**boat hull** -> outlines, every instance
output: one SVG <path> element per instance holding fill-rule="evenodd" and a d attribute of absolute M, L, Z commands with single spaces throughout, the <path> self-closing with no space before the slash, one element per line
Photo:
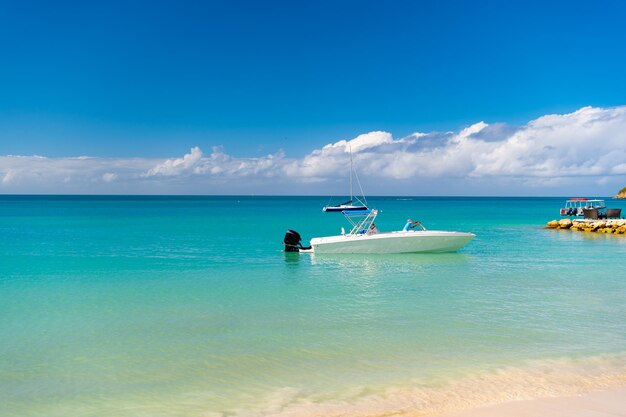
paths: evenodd
<path fill-rule="evenodd" d="M 322 209 L 322 211 L 327 212 L 335 212 L 352 211 L 356 211 L 365 210 L 369 209 L 367 207 L 362 205 L 363 206 L 327 206 Z"/>
<path fill-rule="evenodd" d="M 346 235 L 314 238 L 310 240 L 313 253 L 363 253 L 380 254 L 403 253 L 425 253 L 454 252 L 466 245 L 475 237 L 473 233 L 425 230 L 427 231 L 402 231 L 369 235 Z"/>

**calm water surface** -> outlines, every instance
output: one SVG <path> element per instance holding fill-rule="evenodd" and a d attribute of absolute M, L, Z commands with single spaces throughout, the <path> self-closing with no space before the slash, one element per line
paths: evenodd
<path fill-rule="evenodd" d="M 381 230 L 400 229 L 408 217 L 422 221 L 428 228 L 475 232 L 477 238 L 458 253 L 379 256 L 284 254 L 281 244 L 286 228 L 298 230 L 307 244 L 311 237 L 337 234 L 345 223 L 340 213 L 322 213 L 325 197 L 98 197 L 0 196 L 0 416 L 67 417 L 334 415 L 395 412 L 401 410 L 432 412 L 502 399 L 551 395 L 626 384 L 626 237 L 543 230 L 546 221 L 556 218 L 565 198 L 370 198 L 370 206 L 382 210 L 376 223 Z M 607 199 L 609 206 L 626 209 L 624 202 Z"/>

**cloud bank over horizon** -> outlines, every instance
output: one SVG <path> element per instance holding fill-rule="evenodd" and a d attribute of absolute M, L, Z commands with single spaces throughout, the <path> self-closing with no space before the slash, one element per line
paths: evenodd
<path fill-rule="evenodd" d="M 192 147 L 186 155 L 166 159 L 78 157 L 50 158 L 43 156 L 0 156 L 0 193 L 157 194 L 257 194 L 346 195 L 350 154 L 367 195 L 612 195 L 626 184 L 626 106 L 609 108 L 585 107 L 572 113 L 545 115 L 520 126 L 511 126 L 501 123 L 488 124 L 481 121 L 456 132 L 418 132 L 396 140 L 390 132 L 375 131 L 362 134 L 350 140 L 340 140 L 313 150 L 302 158 L 289 157 L 281 151 L 253 158 L 237 158 L 225 152 L 223 147 L 215 146 L 208 155 L 198 147 Z"/>

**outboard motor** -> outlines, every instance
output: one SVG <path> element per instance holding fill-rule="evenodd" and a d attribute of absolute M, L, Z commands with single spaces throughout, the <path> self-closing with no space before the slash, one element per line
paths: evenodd
<path fill-rule="evenodd" d="M 285 235 L 283 242 L 285 246 L 285 252 L 299 252 L 300 249 L 310 249 L 310 247 L 303 247 L 301 244 L 301 237 L 299 233 L 293 230 L 288 229 Z"/>

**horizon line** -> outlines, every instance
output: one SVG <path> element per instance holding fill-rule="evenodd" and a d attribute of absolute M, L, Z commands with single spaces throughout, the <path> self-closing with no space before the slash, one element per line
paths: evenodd
<path fill-rule="evenodd" d="M 328 195 L 311 195 L 289 194 L 115 194 L 93 194 L 85 193 L 75 194 L 53 193 L 0 193 L 0 197 L 33 197 L 37 196 L 42 197 L 244 197 L 248 198 L 261 197 L 287 197 L 310 198 L 328 198 Z M 454 194 L 448 195 L 399 195 L 371 195 L 366 198 L 584 198 L 582 197 L 574 197 L 566 195 L 458 195 Z M 596 196 L 585 198 L 621 199 L 614 196 L 604 196 L 594 195 Z M 330 196 L 333 197 L 341 197 L 339 196 Z"/>

